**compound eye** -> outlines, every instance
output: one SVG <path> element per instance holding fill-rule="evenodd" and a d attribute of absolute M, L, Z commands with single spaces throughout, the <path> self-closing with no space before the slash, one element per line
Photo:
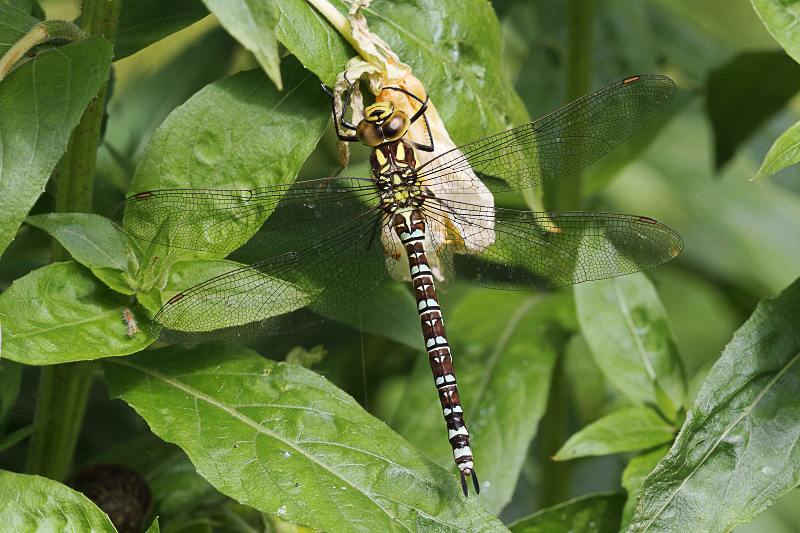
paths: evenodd
<path fill-rule="evenodd" d="M 409 125 L 409 118 L 403 111 L 395 110 L 392 117 L 382 125 L 382 132 L 387 141 L 394 141 L 402 137 L 408 129 Z"/>
<path fill-rule="evenodd" d="M 360 142 L 368 146 L 373 147 L 380 145 L 384 139 L 381 129 L 382 127 L 363 121 L 358 124 L 356 131 L 356 136 Z"/>

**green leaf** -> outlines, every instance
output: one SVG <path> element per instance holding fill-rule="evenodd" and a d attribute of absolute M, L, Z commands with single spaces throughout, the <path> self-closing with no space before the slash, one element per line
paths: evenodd
<path fill-rule="evenodd" d="M 567 460 L 581 457 L 605 455 L 644 449 L 670 442 L 674 438 L 676 429 L 669 424 L 653 410 L 645 407 L 632 407 L 616 411 L 596 421 L 572 436 L 555 455 L 555 460 Z"/>
<path fill-rule="evenodd" d="M 147 530 L 146 533 L 160 533 L 160 529 L 158 521 L 158 517 L 156 517 L 151 525 Z"/>
<path fill-rule="evenodd" d="M 576 285 L 574 291 L 578 316 L 582 332 L 600 368 L 615 387 L 634 404 L 656 406 L 662 409 L 662 414 L 670 420 L 675 420 L 676 407 L 685 405 L 686 386 L 682 367 L 664 309 L 652 284 L 644 274 L 638 273 L 626 276 Z M 672 402 L 672 411 L 666 410 L 665 401 L 659 401 L 658 386 L 662 387 Z"/>
<path fill-rule="evenodd" d="M 74 262 L 54 264 L 38 269 L 15 281 L 9 289 L 0 295 L 0 321 L 3 331 L 3 357 L 29 365 L 43 365 L 124 355 L 140 351 L 153 341 L 148 334 L 138 333 L 129 338 L 122 311 L 129 307 L 142 329 L 149 322 L 140 310 L 132 307 L 127 298 L 105 287 L 84 267 Z"/>
<path fill-rule="evenodd" d="M 51 531 L 77 531 L 97 533 L 117 533 L 108 517 L 85 496 L 55 481 L 43 477 L 19 474 L 0 470 L 0 523 L 16 533 L 29 533 Z"/>
<path fill-rule="evenodd" d="M 503 42 L 499 23 L 490 3 L 480 0 L 466 0 L 455 3 L 443 0 L 399 1 L 377 3 L 363 10 L 371 31 L 385 41 L 400 59 L 412 67 L 414 75 L 422 81 L 456 144 L 464 144 L 507 129 L 512 124 L 520 125 L 531 120 L 509 80 L 502 57 Z M 281 10 L 281 18 L 278 28 L 278 38 L 308 68 L 317 74 L 326 84 L 331 85 L 348 60 L 357 54 L 337 31 L 316 11 L 302 0 L 277 0 Z M 346 17 L 350 5 L 340 0 L 331 0 L 332 4 Z"/>
<path fill-rule="evenodd" d="M 384 336 L 399 343 L 405 344 L 415 349 L 419 349 L 424 346 L 424 339 L 422 335 L 416 302 L 414 297 L 404 284 L 389 282 L 384 285 L 372 298 L 363 304 L 356 310 L 336 320 L 337 321 L 368 332 Z"/>
<path fill-rule="evenodd" d="M 0 167 L 0 252 L 8 246 L 34 203 L 39 197 L 57 162 L 66 149 L 68 139 L 86 107 L 108 77 L 112 52 L 111 44 L 100 36 L 93 36 L 88 39 L 41 53 L 9 74 L 0 84 L 0 149 L 2 160 Z M 0 5 L 0 21 L 11 13 L 17 13 L 7 6 Z M 11 37 L 8 27 L 3 27 L 0 36 Z M 22 36 L 23 31 L 15 37 L 0 42 L 14 42 Z M 0 54 L 4 53 L 8 47 L 0 46 Z"/>
<path fill-rule="evenodd" d="M 774 38 L 795 61 L 800 62 L 800 30 L 797 26 L 797 21 L 800 17 L 800 3 L 796 0 L 750 0 L 753 6 L 765 27 Z"/>
<path fill-rule="evenodd" d="M 278 43 L 276 36 L 276 27 L 281 16 L 276 0 L 203 0 L 208 9 L 216 16 L 224 28 L 248 50 L 252 52 L 264 71 L 274 83 L 279 91 L 283 89 L 282 84 Z"/>
<path fill-rule="evenodd" d="M 125 58 L 170 35 L 195 23 L 208 15 L 208 11 L 200 0 L 173 0 L 167 3 L 160 0 L 138 0 L 134 2 L 123 2 L 119 17 L 119 22 L 115 42 L 115 61 Z"/>
<path fill-rule="evenodd" d="M 708 80 L 707 111 L 714 130 L 716 163 L 717 170 L 733 157 L 738 147 L 769 118 L 786 105 L 789 100 L 800 90 L 800 65 L 782 51 L 770 51 L 766 52 L 752 52 L 739 55 L 729 62 L 711 73 Z"/>
<path fill-rule="evenodd" d="M 800 161 L 800 121 L 781 134 L 771 147 L 766 156 L 754 179 L 757 180 L 767 177 L 783 169 Z"/>
<path fill-rule="evenodd" d="M 27 217 L 26 222 L 49 233 L 67 250 L 74 259 L 90 269 L 92 273 L 114 290 L 130 295 L 135 292 L 130 282 L 138 269 L 132 263 L 127 251 L 135 246 L 131 239 L 114 228 L 107 218 L 91 214 L 65 213 L 54 213 Z"/>
<path fill-rule="evenodd" d="M 751 317 L 738 331 L 706 378 L 694 404 L 688 411 L 686 421 L 673 447 L 642 487 L 638 506 L 631 523 L 630 532 L 683 531 L 728 531 L 735 526 L 749 521 L 800 482 L 800 411 L 796 408 L 797 388 L 800 372 L 800 281 L 796 281 L 776 298 L 762 300 Z"/>
<path fill-rule="evenodd" d="M 131 187 L 131 193 L 160 189 L 186 188 L 246 189 L 293 182 L 303 162 L 316 144 L 329 120 L 329 100 L 315 78 L 296 61 L 289 58 L 281 65 L 287 88 L 280 93 L 260 70 L 241 72 L 209 85 L 172 113 L 155 133 L 140 158 Z"/>
<path fill-rule="evenodd" d="M 633 458 L 628 464 L 622 474 L 622 484 L 628 493 L 623 512 L 622 523 L 620 529 L 622 531 L 626 530 L 632 517 L 638 501 L 639 492 L 642 485 L 648 476 L 655 468 L 662 458 L 666 455 L 669 450 L 670 446 L 662 446 L 645 452 Z"/>
<path fill-rule="evenodd" d="M 540 511 L 530 516 L 518 520 L 510 525 L 509 529 L 514 533 L 616 533 L 619 529 L 620 517 L 625 500 L 625 496 L 620 494 L 594 494 L 574 499 Z"/>
<path fill-rule="evenodd" d="M 438 468 L 379 421 L 367 414 L 353 399 L 315 373 L 301 367 L 265 360 L 254 352 L 234 345 L 201 346 L 190 350 L 172 347 L 147 352 L 129 358 L 104 360 L 103 365 L 112 396 L 121 398 L 135 408 L 159 437 L 183 447 L 201 475 L 223 493 L 245 504 L 285 520 L 331 531 L 389 531 L 399 529 L 435 529 L 439 531 L 505 531 L 504 527 L 484 510 L 476 498 L 464 498 L 456 477 Z"/>
<path fill-rule="evenodd" d="M 443 312 L 467 427 L 470 431 L 476 471 L 482 483 L 480 498 L 485 508 L 497 515 L 511 498 L 527 454 L 527 450 L 545 410 L 554 362 L 571 335 L 564 327 L 572 310 L 571 299 L 563 295 L 543 298 L 539 295 L 483 289 L 472 292 L 451 311 L 444 307 Z M 391 422 L 392 427 L 442 466 L 455 471 L 452 449 L 448 441 L 440 404 L 435 399 L 428 356 L 420 354 L 398 411 Z"/>

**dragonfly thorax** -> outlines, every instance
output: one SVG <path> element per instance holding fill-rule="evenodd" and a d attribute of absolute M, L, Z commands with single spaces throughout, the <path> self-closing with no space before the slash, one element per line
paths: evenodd
<path fill-rule="evenodd" d="M 414 148 L 402 140 L 376 147 L 371 156 L 370 161 L 375 182 L 381 198 L 381 208 L 388 213 L 393 213 L 397 210 L 410 207 L 417 208 L 421 207 L 423 203 L 422 190 L 417 184 L 416 159 Z"/>

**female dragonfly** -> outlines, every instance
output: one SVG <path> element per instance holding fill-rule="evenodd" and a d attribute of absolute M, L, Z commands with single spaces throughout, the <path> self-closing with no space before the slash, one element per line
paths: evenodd
<path fill-rule="evenodd" d="M 683 248 L 679 235 L 667 226 L 648 217 L 618 214 L 577 212 L 539 213 L 494 207 L 493 202 L 471 202 L 469 198 L 500 192 L 535 186 L 584 168 L 639 130 L 666 106 L 674 94 L 675 84 L 665 76 L 643 75 L 620 80 L 584 97 L 539 120 L 448 151 L 420 165 L 418 154 L 434 149 L 427 118 L 428 100 L 399 87 L 385 87 L 414 99 L 419 108 L 411 117 L 384 100 L 367 107 L 359 124 L 351 124 L 334 112 L 334 125 L 340 140 L 361 142 L 373 148 L 370 160 L 372 178 L 333 177 L 249 190 L 158 190 L 137 194 L 116 205 L 110 217 L 115 226 L 130 235 L 166 245 L 228 254 L 236 250 L 259 254 L 264 260 L 214 277 L 171 298 L 153 318 L 152 336 L 173 345 L 232 341 L 256 336 L 287 333 L 348 312 L 373 295 L 406 255 L 426 346 L 463 489 L 467 496 L 466 477 L 471 476 L 477 494 L 479 486 L 434 281 L 439 265 L 444 265 L 457 276 L 480 286 L 507 289 L 544 289 L 622 275 L 653 267 L 675 257 Z M 426 127 L 429 143 L 413 142 L 406 133 L 420 119 Z M 352 83 L 344 108 L 353 94 Z"/>

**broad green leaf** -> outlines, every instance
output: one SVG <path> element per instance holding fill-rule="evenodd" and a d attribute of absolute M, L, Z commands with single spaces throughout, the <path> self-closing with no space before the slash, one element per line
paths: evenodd
<path fill-rule="evenodd" d="M 520 292 L 476 290 L 461 301 L 454 310 L 443 308 L 444 321 L 452 351 L 453 362 L 467 427 L 470 431 L 476 471 L 482 484 L 480 498 L 485 508 L 496 515 L 508 503 L 514 491 L 527 451 L 545 409 L 554 362 L 570 335 L 563 325 L 572 311 L 571 300 L 564 295 L 545 298 Z M 436 397 L 427 354 L 421 352 L 408 382 L 406 392 L 391 423 L 395 429 L 443 467 L 456 471 L 440 404 Z"/>
<path fill-rule="evenodd" d="M 800 62 L 800 29 L 797 25 L 797 21 L 800 17 L 800 3 L 796 0 L 750 0 L 753 6 L 765 27 L 774 38 L 795 61 Z"/>
<path fill-rule="evenodd" d="M 769 176 L 783 169 L 800 161 L 800 122 L 798 122 L 784 132 L 774 143 L 768 152 L 754 180 L 758 180 Z"/>
<path fill-rule="evenodd" d="M 566 460 L 582 457 L 603 455 L 640 450 L 670 442 L 674 438 L 676 429 L 649 407 L 631 407 L 616 411 L 596 421 L 572 436 L 555 455 L 555 460 Z"/>
<path fill-rule="evenodd" d="M 512 87 L 502 59 L 502 35 L 498 21 L 490 4 L 482 0 L 467 0 L 455 3 L 441 0 L 378 2 L 363 10 L 371 31 L 385 41 L 400 59 L 412 67 L 414 75 L 421 80 L 456 144 L 463 144 L 529 121 L 530 117 Z M 346 61 L 357 54 L 318 11 L 302 0 L 277 0 L 282 15 L 278 28 L 278 39 L 326 84 L 331 85 L 337 73 L 344 70 Z M 331 0 L 332 4 L 346 17 L 350 5 L 340 0 Z"/>
<path fill-rule="evenodd" d="M 622 485 L 626 490 L 628 495 L 625 504 L 622 517 L 621 531 L 627 529 L 638 501 L 638 496 L 641 486 L 649 475 L 669 450 L 670 446 L 666 445 L 645 452 L 633 458 L 628 464 L 622 474 Z"/>
<path fill-rule="evenodd" d="M 160 189 L 183 188 L 242 189 L 289 183 L 294 180 L 302 164 L 317 142 L 329 120 L 329 101 L 315 78 L 296 61 L 287 58 L 282 67 L 286 86 L 283 92 L 279 92 L 260 70 L 238 73 L 206 87 L 171 114 L 154 134 L 140 159 L 131 187 L 131 193 Z"/>
<path fill-rule="evenodd" d="M 592 357 L 591 352 L 583 336 L 578 333 L 572 336 L 566 347 L 563 357 L 564 371 L 570 386 L 571 399 L 575 407 L 576 415 L 580 417 L 579 421 L 584 425 L 594 421 L 604 414 L 603 408 L 606 397 L 610 387 Z"/>
<path fill-rule="evenodd" d="M 169 2 L 164 2 L 160 0 L 138 0 L 133 2 L 123 2 L 119 17 L 119 23 L 115 43 L 115 61 L 125 58 L 164 38 L 193 24 L 209 14 L 201 0 L 173 0 Z"/>
<path fill-rule="evenodd" d="M 657 406 L 668 419 L 674 420 L 678 407 L 685 405 L 686 386 L 682 367 L 663 307 L 653 286 L 644 274 L 638 273 L 627 276 L 581 284 L 574 287 L 576 306 L 581 329 L 598 365 L 612 384 L 634 404 Z"/>
<path fill-rule="evenodd" d="M 0 201 L 0 252 L 7 247 L 34 203 L 39 197 L 57 162 L 64 152 L 70 135 L 86 107 L 108 77 L 112 52 L 111 44 L 100 36 L 93 36 L 87 39 L 42 53 L 10 73 L 0 84 Z M 12 43 L 21 37 L 24 31 L 13 37 L 8 27 L 3 27 L 0 36 L 5 38 L 4 43 Z M 0 4 L 0 21 L 10 14 L 18 18 L 17 12 L 6 6 Z M 0 55 L 7 50 L 8 46 L 0 46 Z"/>
<path fill-rule="evenodd" d="M 184 448 L 200 474 L 220 491 L 242 503 L 289 521 L 328 531 L 400 531 L 424 529 L 443 531 L 505 531 L 504 527 L 483 509 L 476 498 L 464 498 L 457 477 L 439 468 L 365 411 L 350 397 L 313 372 L 297 366 L 269 361 L 250 351 L 234 345 L 202 346 L 189 350 L 172 347 L 142 353 L 126 359 L 108 359 L 102 364 L 113 396 L 128 402 L 148 423 L 155 434 Z"/>
<path fill-rule="evenodd" d="M 790 99 L 800 90 L 800 65 L 783 51 L 745 52 L 711 73 L 708 80 L 707 112 L 713 126 L 715 142 L 716 166 L 718 169 L 733 157 L 738 147 L 768 119 L 787 104 Z"/>
<path fill-rule="evenodd" d="M 117 533 L 108 516 L 85 496 L 55 481 L 37 476 L 19 474 L 0 470 L 0 521 L 7 530 L 17 533 L 28 533 L 58 531 L 74 531 L 98 533 Z"/>
<path fill-rule="evenodd" d="M 106 218 L 91 214 L 65 213 L 54 213 L 27 217 L 26 222 L 48 232 L 67 250 L 74 259 L 90 269 L 92 273 L 114 290 L 129 295 L 135 293 L 130 282 L 138 269 L 131 263 L 134 244 L 131 239 L 114 228 Z"/>
<path fill-rule="evenodd" d="M 160 529 L 158 521 L 158 517 L 156 517 L 150 527 L 148 528 L 146 533 L 160 533 Z"/>
<path fill-rule="evenodd" d="M 762 300 L 751 317 L 738 331 L 706 378 L 694 404 L 688 411 L 686 421 L 673 447 L 642 486 L 639 503 L 628 532 L 687 531 L 725 532 L 752 519 L 800 482 L 800 415 L 796 403 L 800 365 L 800 281 L 796 281 L 776 298 Z"/>
<path fill-rule="evenodd" d="M 253 53 L 261 67 L 278 88 L 282 91 L 282 83 L 276 27 L 281 14 L 276 0 L 203 0 L 208 9 L 216 16 L 224 28 L 248 50 Z"/>
<path fill-rule="evenodd" d="M 0 295 L 0 322 L 3 332 L 3 357 L 29 365 L 40 365 L 87 360 L 130 354 L 141 350 L 153 341 L 148 334 L 136 333 L 130 339 L 123 317 L 123 309 L 129 309 L 139 324 L 139 328 L 144 330 L 148 322 L 141 310 L 133 307 L 127 298 L 104 286 L 84 267 L 74 262 L 52 264 L 36 270 L 18 280 L 6 291 Z"/>
<path fill-rule="evenodd" d="M 583 496 L 540 511 L 530 516 L 517 520 L 508 527 L 514 533 L 616 533 L 619 529 L 621 512 L 625 501 L 625 496 L 621 494 L 595 494 L 587 496 Z"/>
<path fill-rule="evenodd" d="M 415 349 L 420 349 L 424 347 L 424 343 L 415 298 L 404 284 L 388 282 L 369 300 L 363 304 L 356 310 L 336 320 L 337 321 L 368 332 L 384 336 L 399 343 L 405 344 Z"/>

